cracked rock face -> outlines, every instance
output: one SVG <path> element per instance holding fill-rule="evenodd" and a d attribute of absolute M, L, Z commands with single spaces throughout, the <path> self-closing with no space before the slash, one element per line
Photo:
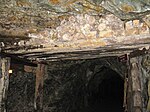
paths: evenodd
<path fill-rule="evenodd" d="M 44 43 L 45 46 L 50 46 L 48 45 L 53 44 L 59 42 L 65 42 L 76 43 L 79 41 L 90 40 L 94 40 L 95 42 L 104 43 L 102 44 L 98 44 L 101 45 L 105 44 L 105 45 L 109 44 L 110 41 L 114 43 L 115 43 L 126 40 L 125 36 L 144 35 L 149 35 L 149 30 L 148 25 L 144 22 L 139 21 L 141 20 L 137 20 L 129 21 L 125 23 L 118 18 L 112 14 L 105 15 L 104 17 L 93 16 L 86 14 L 79 14 L 75 16 L 70 16 L 66 18 L 61 21 L 59 26 L 54 29 L 44 29 L 44 30 L 37 33 L 31 33 L 28 35 L 32 37 L 32 39 L 25 44 L 29 45 L 34 43 L 36 45 Z M 109 42 L 107 41 L 108 39 L 109 41 Z"/>
<path fill-rule="evenodd" d="M 44 46 L 57 45 L 59 42 L 79 43 L 79 47 L 82 41 L 90 40 L 96 42 L 100 46 L 104 45 L 108 45 L 109 43 L 103 40 L 107 40 L 118 43 L 126 38 L 121 36 L 129 36 L 136 35 L 149 34 L 150 20 L 149 16 L 150 10 L 150 0 L 125 0 L 127 1 L 121 0 L 41 0 L 43 1 L 35 0 L 10 0 L 6 1 L 0 0 L 1 12 L 0 17 L 0 32 L 1 36 L 6 35 L 6 37 L 13 36 L 14 40 L 8 43 L 6 39 L 2 39 L 1 41 L 8 44 L 13 44 L 17 41 L 18 42 L 15 38 L 18 35 L 22 41 L 21 37 L 25 37 L 32 38 L 28 41 L 24 42 L 19 42 L 20 47 L 26 43 L 26 45 L 38 45 L 44 44 Z M 137 20 L 135 21 L 129 21 L 131 20 Z"/>
<path fill-rule="evenodd" d="M 117 18 L 112 15 L 109 15 L 105 18 L 107 19 L 101 18 L 96 18 L 92 16 L 86 14 L 84 15 L 71 16 L 69 19 L 69 21 L 62 21 L 60 26 L 59 27 L 58 26 L 56 30 L 58 33 L 58 38 L 61 38 L 61 36 L 63 40 L 68 40 L 88 39 L 92 38 L 94 39 L 102 37 L 109 37 L 122 35 L 124 35 L 120 33 L 122 32 L 123 34 L 123 25 L 122 21 L 118 20 Z M 120 31 L 121 32 L 117 32 L 118 28 Z M 115 33 L 116 31 L 116 35 Z M 119 24 L 116 24 L 117 23 Z"/>

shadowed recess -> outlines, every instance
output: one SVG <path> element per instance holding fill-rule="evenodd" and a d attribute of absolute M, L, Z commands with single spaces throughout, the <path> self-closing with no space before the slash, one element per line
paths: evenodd
<path fill-rule="evenodd" d="M 123 112 L 123 95 L 124 85 L 123 87 L 124 82 L 122 78 L 114 71 L 109 68 L 103 67 L 100 72 L 96 73 L 92 79 L 91 80 L 89 84 L 89 94 L 88 103 L 88 107 L 86 111 L 91 112 Z"/>

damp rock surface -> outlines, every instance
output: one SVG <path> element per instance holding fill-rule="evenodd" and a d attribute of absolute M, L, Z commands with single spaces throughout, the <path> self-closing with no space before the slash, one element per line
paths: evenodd
<path fill-rule="evenodd" d="M 17 66 L 19 67 L 17 68 L 21 68 L 20 70 L 16 68 L 15 71 L 13 68 L 13 74 L 10 75 L 10 79 L 8 92 L 7 107 L 6 107 L 8 111 L 9 112 L 33 112 L 34 110 L 34 98 L 35 92 L 34 94 L 35 90 L 35 77 L 32 73 L 28 73 L 23 71 L 22 67 Z"/>

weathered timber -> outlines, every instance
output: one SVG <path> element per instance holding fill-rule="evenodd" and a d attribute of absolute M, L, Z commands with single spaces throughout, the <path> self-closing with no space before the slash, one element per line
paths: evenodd
<path fill-rule="evenodd" d="M 8 57 L 12 59 L 11 62 L 11 63 L 16 64 L 22 64 L 30 66 L 37 67 L 37 64 L 33 62 L 32 62 L 29 60 L 23 58 L 17 57 L 19 56 L 11 55 L 6 53 L 0 52 L 0 56 L 3 57 Z"/>
<path fill-rule="evenodd" d="M 9 42 L 14 41 L 27 40 L 31 38 L 27 36 L 11 35 L 4 35 L 0 34 L 0 42 Z"/>
<path fill-rule="evenodd" d="M 45 65 L 43 64 L 38 64 L 38 66 L 36 72 L 36 81 L 35 96 L 34 105 L 35 111 L 40 112 L 42 112 L 43 108 L 43 85 L 45 70 Z"/>
<path fill-rule="evenodd" d="M 46 60 L 51 61 L 68 60 L 87 59 L 91 59 L 104 57 L 111 56 L 119 56 L 125 54 L 131 53 L 132 51 L 139 50 L 141 48 L 143 48 L 149 46 L 149 43 L 137 43 L 135 44 L 119 44 L 106 46 L 100 47 L 89 47 L 77 49 L 73 48 L 56 48 L 54 49 L 46 47 L 47 48 L 41 48 L 29 50 L 24 51 L 26 50 L 20 51 L 21 50 L 15 51 L 14 52 L 12 49 L 11 53 L 8 49 L 8 51 L 3 50 L 6 52 L 13 55 L 18 56 L 31 60 Z M 13 53 L 12 52 L 13 51 Z"/>
<path fill-rule="evenodd" d="M 10 62 L 10 58 L 0 58 L 0 112 L 6 112 L 6 107 L 7 93 L 9 82 L 9 74 Z"/>
<path fill-rule="evenodd" d="M 150 79 L 148 82 L 148 98 L 147 111 L 149 112 L 150 110 Z"/>
<path fill-rule="evenodd" d="M 26 54 L 40 52 L 61 52 L 74 51 L 78 50 L 83 51 L 89 49 L 93 50 L 91 49 L 108 48 L 134 48 L 138 47 L 137 48 L 143 45 L 149 45 L 150 43 L 150 35 L 138 35 L 134 36 L 126 36 L 113 38 L 103 38 L 98 40 L 90 39 L 92 40 L 80 40 L 68 42 L 61 42 L 57 41 L 53 44 L 52 45 L 50 44 L 45 46 L 45 44 L 44 43 L 40 43 L 42 44 L 42 48 L 38 48 L 32 45 L 18 46 L 12 48 L 12 46 L 6 47 L 3 50 L 6 52 L 11 53 L 12 51 L 16 54 Z M 102 43 L 104 43 L 105 44 L 100 44 Z M 121 40 L 118 39 L 122 38 L 121 39 Z M 97 43 L 99 43 L 99 44 L 95 44 Z M 37 46 L 39 45 L 38 43 Z M 87 42 L 89 41 L 89 43 Z M 85 45 L 86 43 L 86 47 Z M 95 42 L 96 40 L 96 43 Z"/>
<path fill-rule="evenodd" d="M 128 99 L 131 101 L 130 104 L 129 112 L 142 112 L 142 97 L 141 99 L 142 94 L 141 89 L 141 85 L 140 72 L 138 64 L 138 58 L 137 57 L 133 58 L 130 58 L 130 80 L 129 85 L 131 85 L 130 91 L 131 90 L 129 94 L 131 99 Z"/>
<path fill-rule="evenodd" d="M 145 48 L 141 49 L 143 50 L 134 50 L 134 51 L 130 53 L 130 58 L 133 57 L 131 58 L 135 57 L 142 56 L 146 54 L 148 54 L 149 50 Z"/>
<path fill-rule="evenodd" d="M 128 85 L 128 78 L 127 73 L 125 73 L 124 80 L 124 99 L 123 103 L 124 111 L 127 112 L 127 91 L 128 87 L 127 89 Z"/>
<path fill-rule="evenodd" d="M 120 56 L 120 55 L 132 53 L 129 56 L 132 57 L 143 54 L 144 54 L 150 51 L 143 52 L 138 49 L 144 48 L 148 46 L 149 48 L 149 44 L 148 40 L 146 43 L 143 39 L 143 42 L 139 42 L 135 44 L 135 43 L 133 44 L 125 42 L 127 44 L 121 44 L 111 45 L 100 47 L 87 47 L 78 49 L 72 48 L 57 48 L 57 47 L 53 49 L 48 47 L 42 48 L 35 47 L 31 48 L 29 46 L 28 50 L 19 50 L 19 45 L 17 49 L 19 51 L 14 51 L 12 48 L 9 52 L 9 49 L 4 49 L 4 52 L 8 52 L 6 53 L 1 53 L 0 55 L 8 56 L 9 57 L 13 58 L 13 62 L 16 63 L 16 62 L 23 63 L 26 65 L 34 66 L 38 66 L 29 60 L 36 61 L 45 61 L 43 62 L 49 61 L 53 61 L 70 60 L 87 59 L 92 59 L 106 57 Z M 130 52 L 134 51 L 133 53 Z M 140 37 L 137 38 L 140 39 Z M 25 60 L 26 58 L 26 62 Z"/>

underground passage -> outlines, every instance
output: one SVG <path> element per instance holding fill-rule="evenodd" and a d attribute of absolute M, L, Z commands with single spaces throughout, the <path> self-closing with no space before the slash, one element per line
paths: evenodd
<path fill-rule="evenodd" d="M 130 60 L 127 64 L 127 58 L 125 54 L 125 56 L 117 57 L 115 56 L 102 58 L 83 60 L 84 59 L 76 60 L 64 60 L 51 62 L 47 63 L 37 64 L 25 61 L 15 59 L 11 62 L 10 58 L 6 58 L 2 57 L 0 63 L 1 69 L 1 77 L 5 77 L 5 81 L 9 77 L 7 93 L 7 97 L 3 101 L 2 109 L 4 105 L 6 110 L 9 112 L 122 112 L 126 111 L 131 112 L 139 112 L 143 104 L 143 111 L 149 108 L 148 94 L 149 84 L 148 80 L 145 74 L 142 75 L 141 70 L 145 73 L 144 68 L 146 68 L 149 57 L 149 55 L 145 55 L 140 58 L 130 58 Z M 6 72 L 7 70 L 12 72 Z M 130 57 L 134 55 L 132 54 Z M 142 104 L 142 100 L 144 101 Z M 142 69 L 138 68 L 141 67 Z"/>
<path fill-rule="evenodd" d="M 150 0 L 0 0 L 0 112 L 150 112 Z"/>
<path fill-rule="evenodd" d="M 92 94 L 89 97 L 89 101 L 88 110 L 86 111 L 91 112 L 124 112 L 123 107 L 124 89 L 124 81 L 123 79 L 119 74 L 112 70 L 104 67 L 101 72 L 96 73 L 93 79 L 92 78 L 90 83 L 94 83 L 93 85 L 89 85 L 89 86 L 93 86 L 97 87 L 95 91 L 88 91 Z"/>
<path fill-rule="evenodd" d="M 21 112 L 22 110 L 31 112 L 35 110 L 35 102 L 37 99 L 36 106 L 36 111 L 40 111 L 49 112 L 53 111 L 64 112 L 68 111 L 69 112 L 100 112 L 98 111 L 105 112 L 123 112 L 124 92 L 124 73 L 126 70 L 126 64 L 119 62 L 116 57 L 110 58 L 87 60 L 69 61 L 55 62 L 51 63 L 51 66 L 47 66 L 47 70 L 43 71 L 35 70 L 36 67 L 31 67 L 13 62 L 10 67 L 13 72 L 10 76 L 7 98 L 7 111 L 13 112 L 17 111 Z M 42 74 L 45 74 L 44 77 L 39 76 Z M 44 79 L 43 84 L 41 80 L 41 79 Z M 35 94 L 36 90 L 39 93 Z M 39 84 L 39 87 L 35 86 Z M 40 68 L 42 69 L 42 65 Z"/>

